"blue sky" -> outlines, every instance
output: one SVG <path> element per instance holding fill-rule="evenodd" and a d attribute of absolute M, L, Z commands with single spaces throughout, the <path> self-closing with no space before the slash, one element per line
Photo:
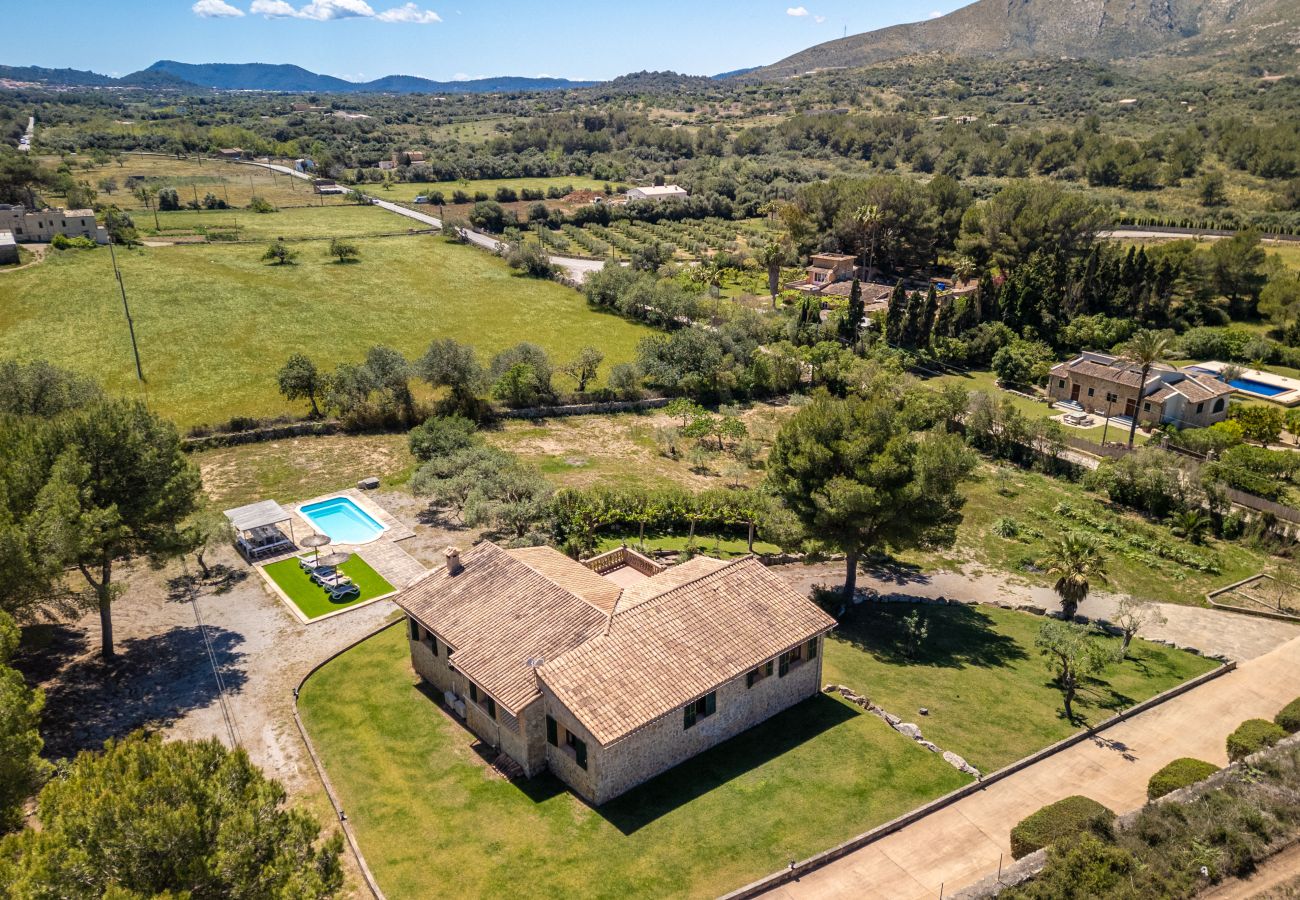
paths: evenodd
<path fill-rule="evenodd" d="M 566 0 L 547 2 L 517 0 L 64 0 L 3 0 L 6 31 L 12 38 L 0 54 L 0 63 L 90 69 L 107 74 L 125 75 L 164 57 L 187 62 L 283 62 L 358 81 L 390 74 L 409 74 L 439 79 L 515 75 L 602 79 L 645 68 L 707 75 L 770 62 L 825 40 L 949 12 L 970 0 L 651 0 Z"/>

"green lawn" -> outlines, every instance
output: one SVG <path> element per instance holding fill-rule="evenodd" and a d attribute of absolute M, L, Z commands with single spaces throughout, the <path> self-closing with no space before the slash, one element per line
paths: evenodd
<path fill-rule="evenodd" d="M 403 628 L 399 625 L 345 653 L 308 679 L 299 699 L 303 718 L 381 887 L 390 898 L 419 898 L 444 889 L 466 897 L 686 897 L 715 896 L 832 845 L 967 783 L 969 779 L 873 717 L 838 699 L 820 695 L 596 810 L 577 800 L 547 774 L 515 786 L 494 775 L 471 748 L 472 736 L 445 716 L 416 685 Z"/>
<path fill-rule="evenodd" d="M 902 604 L 864 604 L 849 612 L 827 642 L 824 679 L 853 688 L 884 708 L 920 726 L 927 739 L 960 755 L 987 774 L 1071 734 L 1077 728 L 1064 719 L 1059 690 L 1051 684 L 1045 662 L 1033 645 L 1044 618 L 994 607 L 940 606 L 915 607 Z M 1133 642 L 1130 660 L 1112 665 L 1081 693 L 1074 710 L 1087 724 L 1095 724 L 1121 710 L 1215 667 L 1215 661 L 1140 640 Z M 928 621 L 928 635 L 912 661 L 907 658 L 903 617 L 916 610 Z M 930 713 L 922 718 L 917 711 L 924 706 Z M 1118 647 L 1118 639 L 1106 638 L 1107 642 Z"/>
<path fill-rule="evenodd" d="M 349 205 L 339 206 L 283 208 L 275 212 L 261 214 L 243 210 L 184 211 L 163 212 L 158 214 L 161 230 L 156 232 L 152 215 L 136 216 L 137 226 L 143 227 L 147 237 L 157 234 L 162 240 L 169 236 L 188 233 L 206 233 L 246 241 L 272 241 L 281 237 L 287 240 L 304 239 L 326 239 L 334 237 L 359 237 L 406 232 L 412 228 L 420 230 L 420 223 L 398 217 L 389 212 L 374 206 Z M 299 247 L 304 256 L 320 254 L 325 259 L 326 246 Z"/>
<path fill-rule="evenodd" d="M 972 565 L 1012 574 L 1029 582 L 1050 586 L 1052 579 L 1033 569 L 1033 563 L 1043 555 L 1050 537 L 1066 529 L 1092 533 L 1102 541 L 1107 561 L 1108 589 L 1158 601 L 1205 605 L 1205 593 L 1262 571 L 1270 564 L 1270 558 L 1238 541 L 1210 540 L 1205 547 L 1196 547 L 1173 535 L 1166 525 L 1150 522 L 1125 508 L 1111 507 L 1076 483 L 1012 467 L 984 463 L 962 490 L 967 499 L 954 547 L 936 552 L 902 554 L 902 559 L 929 569 L 969 570 Z M 1218 572 L 1198 571 L 1153 552 L 1153 546 L 1187 553 L 1217 566 Z M 1018 533 L 1006 538 L 994 531 L 999 519 L 1014 525 Z"/>
<path fill-rule="evenodd" d="M 309 620 L 365 602 L 393 592 L 395 588 L 358 555 L 354 553 L 348 561 L 338 568 L 352 580 L 360 590 L 359 596 L 342 602 L 334 602 L 322 588 L 311 581 L 296 559 L 292 558 L 269 564 L 262 568 Z"/>
<path fill-rule="evenodd" d="M 414 358 L 435 338 L 450 337 L 473 344 L 483 359 L 523 339 L 539 343 L 560 362 L 573 358 L 583 345 L 593 344 L 606 353 L 604 369 L 633 358 L 637 341 L 652 333 L 648 328 L 590 308 L 580 294 L 558 284 L 514 275 L 504 262 L 476 248 L 451 244 L 435 236 L 358 240 L 361 262 L 339 266 L 305 245 L 297 266 L 271 266 L 260 261 L 262 246 L 207 244 L 141 249 L 118 254 L 134 318 L 147 385 L 145 391 L 137 384 L 117 286 L 106 250 L 67 252 L 0 279 L 0 357 L 40 358 L 96 376 L 113 393 L 147 397 L 152 409 L 184 426 L 224 421 L 235 415 L 273 415 L 306 412 L 305 404 L 286 402 L 277 392 L 275 374 L 292 351 L 308 353 L 327 371 L 341 361 L 361 361 L 370 345 L 385 343 Z"/>
<path fill-rule="evenodd" d="M 614 188 L 618 183 L 602 181 L 583 176 L 558 176 L 554 177 L 532 177 L 434 182 L 395 182 L 391 190 L 385 190 L 381 185 L 369 184 L 361 186 L 364 191 L 382 199 L 396 201 L 411 201 L 417 196 L 430 194 L 436 191 L 443 192 L 445 204 L 451 204 L 453 193 L 458 190 L 463 190 L 472 197 L 478 192 L 486 192 L 492 200 L 498 187 L 509 187 L 518 192 L 525 188 L 545 190 L 552 187 L 594 190 L 601 191 L 608 182 Z"/>

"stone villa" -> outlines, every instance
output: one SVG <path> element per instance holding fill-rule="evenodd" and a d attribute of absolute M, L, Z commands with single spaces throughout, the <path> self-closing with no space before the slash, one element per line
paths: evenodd
<path fill-rule="evenodd" d="M 1059 364 L 1050 370 L 1048 385 L 1049 396 L 1055 401 L 1076 404 L 1089 413 L 1130 417 L 1137 414 L 1139 423 L 1151 425 L 1173 423 L 1181 427 L 1206 427 L 1226 419 L 1232 388 L 1210 376 L 1190 373 L 1167 365 L 1155 364 L 1142 386 L 1140 369 L 1114 355 L 1087 351 L 1072 360 Z"/>
<path fill-rule="evenodd" d="M 68 210 L 49 208 L 29 211 L 22 205 L 0 204 L 0 232 L 6 231 L 11 233 L 17 243 L 48 242 L 56 235 L 61 234 L 67 237 L 85 237 L 105 245 L 108 241 L 107 229 L 97 223 L 94 211 L 89 209 Z"/>
<path fill-rule="evenodd" d="M 820 691 L 823 641 L 836 622 L 750 556 L 730 563 L 702 556 L 668 569 L 624 547 L 581 564 L 547 546 L 508 550 L 484 541 L 462 555 L 449 547 L 446 566 L 424 574 L 404 589 L 396 602 L 405 611 L 413 666 L 475 735 L 507 757 L 527 777 L 548 769 L 585 799 L 597 806 Z"/>

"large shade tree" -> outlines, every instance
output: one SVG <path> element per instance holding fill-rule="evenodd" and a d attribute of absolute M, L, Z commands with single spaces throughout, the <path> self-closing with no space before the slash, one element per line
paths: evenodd
<path fill-rule="evenodd" d="M 868 385 L 863 397 L 835 398 L 823 393 L 802 409 L 781 429 L 768 459 L 768 486 L 796 516 L 810 535 L 846 554 L 845 599 L 851 599 L 855 593 L 858 562 L 870 550 L 899 549 L 952 540 L 964 500 L 957 487 L 974 468 L 974 458 L 959 437 L 939 431 L 914 432 L 906 412 L 906 397 Z"/>
<path fill-rule="evenodd" d="M 342 890 L 341 836 L 321 840 L 318 823 L 304 811 L 286 808 L 286 792 L 278 782 L 267 779 L 242 750 L 229 751 L 214 740 L 166 742 L 138 734 L 121 741 L 109 741 L 102 753 L 84 752 L 40 792 L 37 815 L 41 828 L 24 830 L 0 841 L 0 886 L 0 895 L 32 898 L 91 897 L 290 898 L 328 898 Z"/>
<path fill-rule="evenodd" d="M 100 612 L 103 657 L 113 657 L 111 605 L 122 589 L 114 579 L 118 562 L 141 556 L 156 564 L 190 550 L 194 535 L 183 524 L 196 509 L 200 488 L 199 474 L 183 452 L 177 429 L 136 402 L 99 401 L 50 419 L 16 418 L 5 428 L 0 463 L 0 540 L 13 549 L 2 569 L 16 568 L 24 579 L 20 593 L 33 603 L 84 602 Z M 77 576 L 66 571 L 75 570 L 84 580 L 84 589 L 78 589 Z"/>

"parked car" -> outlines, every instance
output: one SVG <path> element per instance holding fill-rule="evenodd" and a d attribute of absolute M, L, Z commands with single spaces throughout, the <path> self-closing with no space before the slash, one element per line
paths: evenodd
<path fill-rule="evenodd" d="M 426 195 L 419 195 L 414 198 L 414 204 L 426 204 L 430 201 Z"/>

